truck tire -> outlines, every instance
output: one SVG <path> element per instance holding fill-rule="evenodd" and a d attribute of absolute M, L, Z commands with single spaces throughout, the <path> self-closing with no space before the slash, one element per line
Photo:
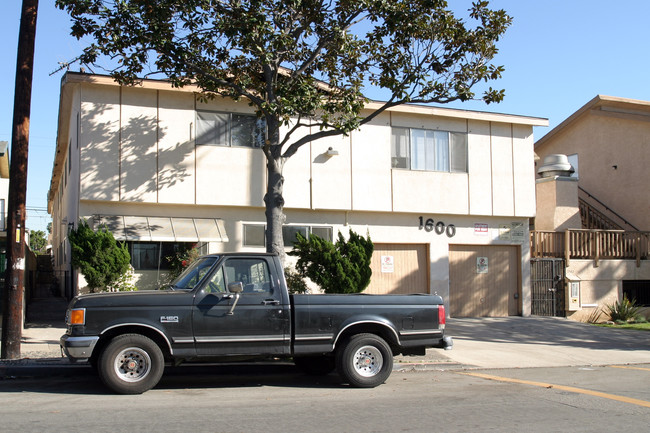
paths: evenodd
<path fill-rule="evenodd" d="M 294 363 L 301 371 L 308 375 L 315 376 L 324 376 L 335 370 L 336 366 L 334 358 L 331 356 L 321 355 L 323 356 L 298 356 L 294 357 Z"/>
<path fill-rule="evenodd" d="M 124 334 L 113 339 L 104 349 L 98 358 L 98 373 L 103 383 L 109 388 L 119 394 L 140 394 L 152 388 L 159 382 L 164 370 L 164 357 L 162 351 L 155 342 L 144 336 L 137 334 Z"/>
<path fill-rule="evenodd" d="M 336 363 L 339 373 L 346 382 L 355 387 L 366 388 L 370 388 L 375 387 L 385 382 L 392 372 L 393 362 L 393 357 L 391 348 L 382 338 L 376 335 L 364 333 L 353 336 L 346 341 L 337 351 Z"/>

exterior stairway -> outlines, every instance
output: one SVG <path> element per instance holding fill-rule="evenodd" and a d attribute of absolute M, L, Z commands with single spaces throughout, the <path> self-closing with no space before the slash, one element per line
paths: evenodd
<path fill-rule="evenodd" d="M 581 217 L 583 229 L 615 230 L 634 231 L 640 231 L 638 229 L 613 210 L 584 189 L 579 186 L 579 209 Z"/>

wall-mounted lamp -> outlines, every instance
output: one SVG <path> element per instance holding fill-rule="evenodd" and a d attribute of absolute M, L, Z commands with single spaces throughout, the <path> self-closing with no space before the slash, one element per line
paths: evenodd
<path fill-rule="evenodd" d="M 329 147 L 327 151 L 325 153 L 326 155 L 331 157 L 332 156 L 339 155 L 339 153 L 338 151 L 333 149 L 333 147 Z"/>

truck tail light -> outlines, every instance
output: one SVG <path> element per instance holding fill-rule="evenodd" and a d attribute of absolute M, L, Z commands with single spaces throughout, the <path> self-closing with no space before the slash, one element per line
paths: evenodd
<path fill-rule="evenodd" d="M 445 309 L 444 305 L 439 305 L 438 308 L 438 320 L 439 326 L 441 329 L 445 327 L 446 321 L 446 316 Z"/>
<path fill-rule="evenodd" d="M 69 324 L 72 325 L 84 325 L 85 323 L 85 309 L 74 309 L 70 311 L 69 320 Z"/>

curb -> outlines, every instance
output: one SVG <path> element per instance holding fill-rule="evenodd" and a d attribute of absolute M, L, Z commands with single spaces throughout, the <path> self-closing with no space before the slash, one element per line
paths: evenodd
<path fill-rule="evenodd" d="M 63 376 L 96 375 L 95 370 L 87 363 L 72 363 L 66 358 L 25 358 L 16 360 L 0 360 L 0 381 L 6 380 Z M 464 364 L 446 361 L 432 361 L 430 362 L 397 362 L 393 364 L 393 372 L 434 371 L 454 370 L 468 368 Z"/>
<path fill-rule="evenodd" d="M 418 362 L 398 363 L 394 363 L 393 367 L 393 371 L 401 372 L 420 371 L 440 370 L 438 371 L 462 369 L 467 368 L 467 366 L 459 363 L 454 362 L 444 361 L 437 362 L 433 361 L 434 362 Z"/>
<path fill-rule="evenodd" d="M 26 358 L 17 360 L 4 360 L 0 361 L 0 381 L 23 378 L 38 378 L 59 376 L 80 375 L 94 374 L 94 371 L 89 364 L 72 364 L 65 358 L 50 358 L 34 359 Z"/>

